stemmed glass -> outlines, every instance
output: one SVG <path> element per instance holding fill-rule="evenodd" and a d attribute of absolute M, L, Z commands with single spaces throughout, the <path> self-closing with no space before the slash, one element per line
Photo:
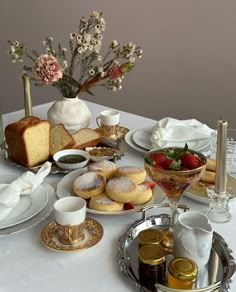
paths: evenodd
<path fill-rule="evenodd" d="M 170 224 L 168 232 L 165 235 L 162 245 L 167 251 L 172 252 L 173 250 L 173 238 L 172 236 L 174 224 L 174 215 L 177 209 L 180 200 L 182 196 L 184 191 L 194 183 L 198 181 L 202 175 L 206 168 L 206 164 L 207 160 L 205 156 L 199 152 L 188 149 L 188 152 L 198 157 L 200 161 L 200 166 L 194 169 L 180 170 L 171 170 L 161 169 L 154 166 L 151 162 L 155 154 L 160 153 L 179 152 L 183 152 L 185 148 L 173 147 L 169 147 L 171 148 L 155 149 L 150 151 L 145 154 L 144 159 L 144 166 L 149 176 L 164 192 L 169 201 L 170 207 Z"/>

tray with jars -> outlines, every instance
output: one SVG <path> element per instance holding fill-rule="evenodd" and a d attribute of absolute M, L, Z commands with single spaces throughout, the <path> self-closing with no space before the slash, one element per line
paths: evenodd
<path fill-rule="evenodd" d="M 229 291 L 231 279 L 236 270 L 236 266 L 235 261 L 231 254 L 232 252 L 223 238 L 217 233 L 213 231 L 213 237 L 210 258 L 207 265 L 198 272 L 194 282 L 194 286 L 188 290 L 183 290 L 177 287 L 179 282 L 175 282 L 177 288 L 172 288 L 168 287 L 168 282 L 172 278 L 167 274 L 171 271 L 167 268 L 173 260 L 173 255 L 169 254 L 165 255 L 164 276 L 164 282 L 163 279 L 163 261 L 159 261 L 158 266 L 152 265 L 154 266 L 143 265 L 143 263 L 140 259 L 140 247 L 142 242 L 140 240 L 140 232 L 146 230 L 154 230 L 162 233 L 169 228 L 170 218 L 168 214 L 163 214 L 147 216 L 147 211 L 154 208 L 165 208 L 170 205 L 164 203 L 147 206 L 142 209 L 142 219 L 137 221 L 132 224 L 125 234 L 121 236 L 118 242 L 118 254 L 120 271 L 127 278 L 137 287 L 137 291 L 151 291 L 166 292 L 189 291 L 201 292 L 220 291 Z M 179 205 L 178 212 L 185 212 L 190 209 L 184 205 Z M 158 278 L 158 274 L 162 281 L 157 281 L 154 277 Z M 143 267 L 148 267 L 149 270 L 144 271 Z M 155 236 L 155 241 L 158 237 L 160 236 Z M 152 283 L 150 288 L 150 281 Z"/>

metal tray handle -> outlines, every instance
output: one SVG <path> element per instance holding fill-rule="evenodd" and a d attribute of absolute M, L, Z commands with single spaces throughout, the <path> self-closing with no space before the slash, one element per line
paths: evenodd
<path fill-rule="evenodd" d="M 210 287 L 201 288 L 199 289 L 189 290 L 185 290 L 183 291 L 190 292 L 209 292 L 218 291 L 222 291 L 224 290 L 219 290 L 219 289 L 221 285 L 221 284 L 222 283 L 218 282 L 216 283 Z M 157 289 L 156 291 L 161 292 L 179 292 L 183 290 L 171 288 L 164 286 L 160 284 L 157 284 L 155 285 Z"/>
<path fill-rule="evenodd" d="M 142 220 L 145 221 L 146 221 L 147 217 L 146 212 L 151 209 L 156 208 L 167 208 L 169 207 L 169 203 L 162 203 L 160 204 L 154 204 L 145 206 L 141 208 L 142 216 Z M 190 208 L 190 207 L 186 205 L 180 204 L 178 205 L 178 209 L 183 209 L 184 211 L 185 212 L 191 209 Z"/>

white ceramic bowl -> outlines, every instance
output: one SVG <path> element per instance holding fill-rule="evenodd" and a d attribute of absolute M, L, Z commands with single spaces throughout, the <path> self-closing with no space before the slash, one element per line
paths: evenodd
<path fill-rule="evenodd" d="M 88 152 L 86 151 L 75 149 L 67 149 L 59 151 L 53 155 L 53 159 L 58 166 L 63 169 L 72 170 L 85 167 L 88 163 L 90 159 L 90 156 Z M 70 160 L 74 160 L 76 156 L 83 156 L 84 158 L 84 160 L 80 162 L 72 162 L 60 161 L 60 158 L 61 160 L 63 156 L 65 160 L 65 157 L 70 158 Z M 69 154 L 70 156 L 70 157 L 68 156 Z"/>

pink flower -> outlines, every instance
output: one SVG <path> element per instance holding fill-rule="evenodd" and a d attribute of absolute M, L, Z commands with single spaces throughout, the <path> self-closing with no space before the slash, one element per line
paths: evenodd
<path fill-rule="evenodd" d="M 63 71 L 57 59 L 53 56 L 48 54 L 43 54 L 45 55 L 40 55 L 36 61 L 35 67 L 34 68 L 34 72 L 35 78 L 45 84 L 52 84 L 56 82 L 60 79 L 61 79 L 63 75 Z"/>
<path fill-rule="evenodd" d="M 121 65 L 116 65 L 112 67 L 108 70 L 108 75 L 109 79 L 113 80 L 114 79 L 118 78 L 124 75 L 124 73 L 123 69 Z"/>

